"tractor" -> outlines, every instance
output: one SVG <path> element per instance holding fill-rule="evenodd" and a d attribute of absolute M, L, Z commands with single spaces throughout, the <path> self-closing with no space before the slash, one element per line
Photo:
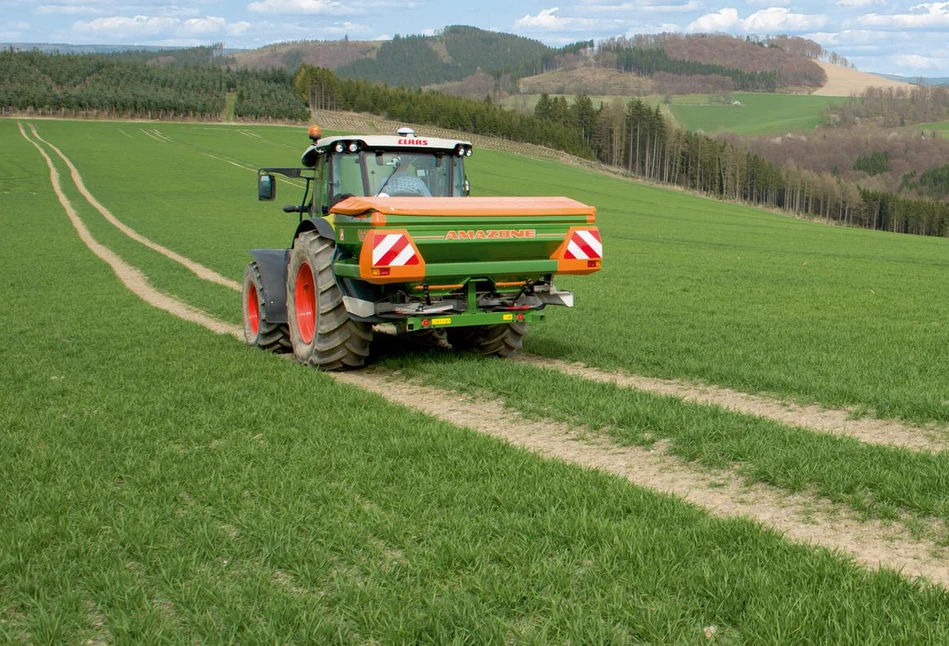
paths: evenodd
<path fill-rule="evenodd" d="M 276 352 L 292 352 L 299 361 L 324 370 L 357 369 L 369 361 L 374 330 L 429 339 L 440 347 L 470 350 L 505 358 L 521 350 L 528 322 L 541 320 L 548 305 L 573 307 L 573 294 L 556 288 L 552 279 L 561 274 L 591 274 L 602 267 L 602 243 L 595 221 L 595 208 L 565 197 L 472 197 L 464 163 L 472 154 L 471 142 L 420 136 L 406 127 L 391 135 L 323 136 L 318 125 L 309 129 L 311 143 L 302 156 L 302 168 L 263 168 L 258 171 L 258 200 L 275 200 L 278 181 L 303 183 L 301 202 L 282 207 L 285 212 L 298 214 L 298 223 L 288 249 L 253 249 L 243 279 L 243 333 L 248 344 Z"/>

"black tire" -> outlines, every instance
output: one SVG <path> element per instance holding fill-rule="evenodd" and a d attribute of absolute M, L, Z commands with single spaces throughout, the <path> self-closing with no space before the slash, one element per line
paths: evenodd
<path fill-rule="evenodd" d="M 522 349 L 524 336 L 527 332 L 527 323 L 517 323 L 501 324 L 468 328 L 458 328 L 452 331 L 457 333 L 449 337 L 452 344 L 456 349 L 472 349 L 486 356 L 496 356 L 504 358 L 512 356 Z"/>
<path fill-rule="evenodd" d="M 333 270 L 335 244 L 315 231 L 301 233 L 296 240 L 290 254 L 287 289 L 288 314 L 290 338 L 294 355 L 300 362 L 328 371 L 362 367 L 369 357 L 372 334 L 371 324 L 352 320 L 345 308 Z"/>
<path fill-rule="evenodd" d="M 261 275 L 257 261 L 248 264 L 244 272 L 242 286 L 243 320 L 243 330 L 244 338 L 247 344 L 269 351 L 280 353 L 285 353 L 291 350 L 289 331 L 287 324 L 272 323 L 267 320 L 265 310 L 265 300 Z"/>

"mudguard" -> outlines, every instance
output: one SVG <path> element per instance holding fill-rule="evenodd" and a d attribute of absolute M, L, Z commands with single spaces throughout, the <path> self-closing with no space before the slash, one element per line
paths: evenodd
<path fill-rule="evenodd" d="M 287 277 L 290 253 L 290 249 L 252 249 L 250 253 L 258 265 L 262 280 L 264 307 L 266 318 L 270 323 L 288 323 L 286 296 L 287 286 Z"/>
<path fill-rule="evenodd" d="M 303 232 L 315 230 L 323 237 L 329 240 L 336 242 L 336 234 L 331 224 L 324 217 L 317 217 L 304 220 L 299 224 L 294 235 L 294 240 Z"/>

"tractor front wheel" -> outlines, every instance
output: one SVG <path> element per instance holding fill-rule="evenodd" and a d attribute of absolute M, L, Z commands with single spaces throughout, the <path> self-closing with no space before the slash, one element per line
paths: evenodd
<path fill-rule="evenodd" d="M 294 354 L 299 361 L 324 370 L 336 370 L 362 367 L 369 356 L 372 333 L 371 324 L 352 320 L 345 308 L 333 270 L 335 244 L 315 231 L 301 233 L 296 240 L 291 251 L 288 273 L 287 298 L 290 337 Z"/>
<path fill-rule="evenodd" d="M 280 353 L 289 352 L 291 348 L 288 325 L 284 324 L 271 323 L 266 317 L 264 292 L 260 270 L 257 262 L 252 262 L 247 265 L 244 273 L 242 285 L 243 319 L 243 332 L 245 341 L 250 345 L 266 350 Z"/>

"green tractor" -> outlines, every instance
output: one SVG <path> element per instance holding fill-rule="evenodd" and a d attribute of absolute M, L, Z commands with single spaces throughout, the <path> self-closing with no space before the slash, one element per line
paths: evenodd
<path fill-rule="evenodd" d="M 573 306 L 573 294 L 556 289 L 552 280 L 556 274 L 589 274 L 602 268 L 602 243 L 595 222 L 595 208 L 564 197 L 470 197 L 464 164 L 473 147 L 466 141 L 419 137 L 409 129 L 400 129 L 396 136 L 340 136 L 321 138 L 320 127 L 312 126 L 309 133 L 312 143 L 302 155 L 302 168 L 265 168 L 258 171 L 258 199 L 275 200 L 277 175 L 306 181 L 301 203 L 284 207 L 285 212 L 299 214 L 299 221 L 289 249 L 254 249 L 243 278 L 243 327 L 246 343 L 273 351 L 292 351 L 298 360 L 325 370 L 359 368 L 369 360 L 374 327 L 382 324 L 399 334 L 426 336 L 442 347 L 470 348 L 487 355 L 507 357 L 521 349 L 528 322 L 542 319 L 547 305 Z"/>

